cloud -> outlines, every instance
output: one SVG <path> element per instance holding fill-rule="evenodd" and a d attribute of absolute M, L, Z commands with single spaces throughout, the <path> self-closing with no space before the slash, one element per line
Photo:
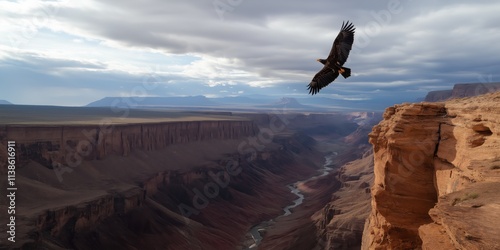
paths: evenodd
<path fill-rule="evenodd" d="M 307 95 L 305 86 L 322 66 L 314 59 L 327 56 L 343 20 L 350 20 L 356 25 L 355 46 L 345 66 L 352 68 L 353 76 L 348 79 L 339 78 L 329 87 L 322 90 L 321 94 L 329 95 L 340 93 L 353 99 L 382 94 L 422 96 L 429 90 L 448 88 L 456 82 L 478 82 L 481 76 L 489 76 L 498 82 L 500 61 L 495 55 L 500 49 L 499 41 L 500 3 L 483 0 L 472 2 L 463 0 L 450 2 L 391 0 L 380 2 L 362 0 L 338 2 L 322 0 L 313 3 L 298 0 L 256 1 L 245 0 L 233 1 L 219 0 L 227 5 L 218 10 L 212 1 L 201 0 L 189 1 L 104 1 L 87 0 L 77 3 L 66 1 L 26 1 L 22 3 L 5 1 L 0 4 L 0 15 L 7 17 L 0 20 L 0 32 L 9 35 L 0 44 L 0 69 L 4 74 L 1 80 L 11 85 L 11 94 L 0 94 L 0 99 L 29 101 L 20 87 L 33 88 L 37 86 L 90 89 L 78 103 L 101 96 L 123 93 L 121 87 L 130 89 L 141 85 L 145 78 L 161 78 L 161 91 L 156 88 L 154 95 L 232 95 L 236 94 Z M 47 91 L 46 103 L 55 100 Z"/>

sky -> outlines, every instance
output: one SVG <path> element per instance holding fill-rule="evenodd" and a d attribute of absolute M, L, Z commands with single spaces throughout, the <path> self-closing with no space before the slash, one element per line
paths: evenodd
<path fill-rule="evenodd" d="M 16 104 L 30 104 L 80 106 L 108 96 L 188 96 L 203 95 L 210 97 L 268 95 L 278 97 L 308 97 L 307 85 L 322 65 L 315 60 L 327 56 L 343 22 L 348 20 L 354 23 L 356 30 L 353 48 L 345 65 L 353 70 L 349 79 L 339 78 L 320 92 L 317 96 L 368 102 L 381 99 L 412 101 L 433 90 L 449 89 L 456 83 L 500 81 L 500 2 L 485 0 L 474 1 L 392 0 L 379 1 L 285 0 L 200 0 L 184 1 L 162 0 L 57 1 L 4 1 L 0 2 L 0 98 Z"/>

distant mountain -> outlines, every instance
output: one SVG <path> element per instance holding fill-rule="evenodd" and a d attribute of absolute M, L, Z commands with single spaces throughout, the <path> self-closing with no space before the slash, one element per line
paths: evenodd
<path fill-rule="evenodd" d="M 233 97 L 223 97 L 211 98 L 209 99 L 213 100 L 218 103 L 227 104 L 249 105 L 254 105 L 269 102 L 269 98 L 265 99 L 260 97 L 240 96 L 237 96 Z"/>
<path fill-rule="evenodd" d="M 184 97 L 106 97 L 97 101 L 90 103 L 85 106 L 92 107 L 148 107 L 199 107 L 220 106 L 221 104 L 213 101 L 205 96 L 188 96 Z"/>
<path fill-rule="evenodd" d="M 184 108 L 204 110 L 208 109 L 233 110 L 251 110 L 258 109 L 262 110 L 280 108 L 286 108 L 304 111 L 315 111 L 319 112 L 328 111 L 379 111 L 383 110 L 387 107 L 396 103 L 400 103 L 400 101 L 388 100 L 388 98 L 382 98 L 374 97 L 369 99 L 349 100 L 315 96 L 291 98 L 292 97 L 284 97 L 277 100 L 275 96 L 259 95 L 244 95 L 246 96 L 220 97 L 208 98 L 204 96 L 166 97 L 106 97 L 97 101 L 88 104 L 87 107 L 148 108 L 158 108 L 162 107 L 173 108 Z M 401 102 L 408 101 L 403 96 Z"/>
<path fill-rule="evenodd" d="M 446 90 L 430 91 L 425 98 L 425 101 L 429 102 L 433 102 L 442 101 L 449 99 L 456 98 L 470 97 L 492 92 L 500 91 L 500 81 L 495 83 L 465 83 L 455 84 L 452 90 Z"/>
<path fill-rule="evenodd" d="M 315 108 L 307 105 L 304 105 L 298 102 L 295 98 L 284 97 L 279 100 L 271 104 L 263 105 L 261 105 L 261 107 L 276 108 L 282 108 L 301 109 L 307 109 L 312 110 Z"/>
<path fill-rule="evenodd" d="M 320 106 L 329 107 L 340 108 L 344 105 L 344 100 L 334 99 L 332 98 L 315 96 L 315 97 L 298 98 L 298 99 L 302 104 L 309 105 Z"/>
<path fill-rule="evenodd" d="M 4 100 L 0 100 L 0 105 L 12 105 L 12 103 L 8 101 Z"/>

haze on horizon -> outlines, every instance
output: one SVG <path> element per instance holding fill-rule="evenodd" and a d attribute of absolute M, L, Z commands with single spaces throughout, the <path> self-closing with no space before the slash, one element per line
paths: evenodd
<path fill-rule="evenodd" d="M 187 96 L 204 95 L 208 97 L 267 95 L 278 97 L 307 97 L 306 85 L 322 66 L 314 59 L 326 57 L 343 21 L 352 21 L 356 27 L 354 47 L 345 66 L 352 68 L 354 74 L 348 79 L 339 79 L 322 90 L 319 96 L 345 100 L 376 102 L 381 100 L 412 101 L 433 90 L 450 89 L 454 83 L 499 81 L 500 59 L 496 56 L 500 50 L 500 2 L 482 1 L 459 1 L 447 2 L 400 0 L 389 0 L 381 2 L 351 1 L 335 2 L 323 0 L 312 2 L 299 1 L 201 0 L 175 3 L 156 0 L 142 1 L 112 1 L 100 2 L 92 0 L 72 2 L 66 0 L 42 1 L 0 1 L 0 31 L 3 37 L 0 41 L 0 98 L 18 104 L 68 105 L 73 106 L 84 105 L 107 96 Z"/>

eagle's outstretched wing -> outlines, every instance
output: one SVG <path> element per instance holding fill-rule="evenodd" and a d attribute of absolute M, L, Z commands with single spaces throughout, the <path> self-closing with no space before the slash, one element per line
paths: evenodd
<path fill-rule="evenodd" d="M 308 86 L 309 94 L 313 95 L 319 92 L 320 89 L 326 86 L 336 79 L 339 75 L 338 71 L 332 69 L 325 65 L 313 78 L 311 82 L 310 82 Z"/>
<path fill-rule="evenodd" d="M 327 59 L 319 59 L 320 62 L 324 64 L 324 67 L 315 75 L 311 81 L 308 86 L 309 93 L 313 95 L 319 92 L 320 89 L 326 86 L 336 79 L 339 75 L 339 70 L 345 78 L 350 76 L 351 69 L 342 67 L 346 61 L 349 55 L 354 40 L 354 36 L 355 28 L 353 24 L 348 21 L 343 23 L 340 31 L 333 43 L 330 53 Z"/>
<path fill-rule="evenodd" d="M 340 31 L 333 43 L 330 53 L 327 59 L 328 64 L 334 63 L 341 66 L 345 63 L 349 55 L 354 40 L 354 36 L 355 28 L 353 24 L 348 22 L 343 24 Z"/>

